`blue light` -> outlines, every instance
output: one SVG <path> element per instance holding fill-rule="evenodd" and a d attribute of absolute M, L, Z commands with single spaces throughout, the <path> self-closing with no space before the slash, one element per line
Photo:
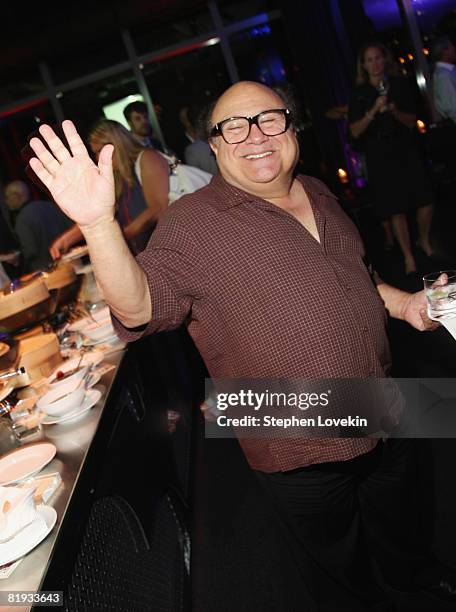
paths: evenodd
<path fill-rule="evenodd" d="M 260 36 L 268 35 L 271 33 L 271 29 L 269 25 L 268 24 L 264 24 L 264 25 L 257 26 L 249 30 L 249 33 L 252 38 Z"/>

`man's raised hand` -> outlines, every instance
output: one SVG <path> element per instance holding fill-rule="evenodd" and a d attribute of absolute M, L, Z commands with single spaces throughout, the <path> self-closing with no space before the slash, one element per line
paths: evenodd
<path fill-rule="evenodd" d="M 45 146 L 39 138 L 31 138 L 30 145 L 36 156 L 30 160 L 30 166 L 37 176 L 49 190 L 55 201 L 65 213 L 82 228 L 94 226 L 106 220 L 112 220 L 114 216 L 115 192 L 112 165 L 113 145 L 107 145 L 101 150 L 97 166 L 90 157 L 87 150 L 72 121 L 66 120 L 61 124 L 70 148 L 69 151 L 49 125 L 42 125 L 39 129 L 41 136 L 48 146 L 50 151 Z"/>

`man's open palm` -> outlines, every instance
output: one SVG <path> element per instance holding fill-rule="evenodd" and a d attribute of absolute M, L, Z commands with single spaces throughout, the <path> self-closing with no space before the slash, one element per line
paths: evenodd
<path fill-rule="evenodd" d="M 114 215 L 115 192 L 112 165 L 113 145 L 105 145 L 99 156 L 98 166 L 93 162 L 73 123 L 66 119 L 62 124 L 63 130 L 69 144 L 70 152 L 65 146 L 49 125 L 42 125 L 39 130 L 50 151 L 44 145 L 39 138 L 31 138 L 30 145 L 36 155 L 30 161 L 30 166 L 35 173 L 48 189 L 55 201 L 66 214 L 81 227 L 95 225 L 105 219 L 112 219 Z"/>

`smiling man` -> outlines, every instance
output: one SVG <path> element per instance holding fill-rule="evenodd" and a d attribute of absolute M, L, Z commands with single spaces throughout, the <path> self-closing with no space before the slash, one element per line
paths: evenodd
<path fill-rule="evenodd" d="M 106 145 L 94 166 L 71 121 L 62 123 L 71 149 L 67 150 L 47 125 L 39 129 L 53 154 L 36 138 L 30 143 L 37 157 L 29 163 L 66 213 L 78 223 L 87 241 L 96 274 L 122 337 L 130 342 L 148 334 L 177 327 L 185 321 L 212 377 L 262 379 L 381 378 L 389 375 L 390 359 L 386 330 L 386 311 L 420 330 L 436 327 L 426 316 L 425 293 L 408 294 L 385 284 L 364 265 L 364 249 L 357 231 L 327 187 L 314 178 L 294 175 L 298 154 L 292 111 L 277 93 L 258 83 L 241 82 L 228 89 L 215 104 L 210 121 L 210 143 L 221 171 L 208 186 L 178 201 L 164 213 L 146 249 L 134 260 L 114 219 L 114 188 L 112 176 L 112 145 Z M 341 438 L 330 439 L 260 438 L 239 440 L 249 464 L 279 506 L 284 521 L 293 534 L 303 574 L 319 610 L 360 610 L 383 597 L 370 569 L 374 556 L 386 582 L 410 591 L 424 586 L 439 596 L 450 597 L 456 594 L 454 576 L 436 572 L 424 575 L 421 571 L 429 559 L 413 526 L 417 508 L 411 506 L 414 489 L 409 474 L 415 470 L 408 441 Z"/>

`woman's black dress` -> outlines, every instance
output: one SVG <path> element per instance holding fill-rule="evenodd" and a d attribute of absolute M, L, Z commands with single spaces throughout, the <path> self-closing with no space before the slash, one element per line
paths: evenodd
<path fill-rule="evenodd" d="M 363 134 L 354 142 L 365 153 L 369 187 L 372 193 L 376 214 L 381 219 L 387 219 L 395 214 L 404 213 L 413 208 L 427 205 L 433 202 L 432 188 L 423 162 L 417 149 L 414 133 L 394 117 L 390 111 L 382 113 L 378 112 Z M 362 118 L 373 106 L 379 94 L 376 88 L 370 84 L 362 84 L 354 89 L 349 106 L 348 121 L 352 123 Z M 398 110 L 415 114 L 416 108 L 411 89 L 406 79 L 402 77 L 391 77 L 388 81 L 387 101 L 394 104 Z"/>

